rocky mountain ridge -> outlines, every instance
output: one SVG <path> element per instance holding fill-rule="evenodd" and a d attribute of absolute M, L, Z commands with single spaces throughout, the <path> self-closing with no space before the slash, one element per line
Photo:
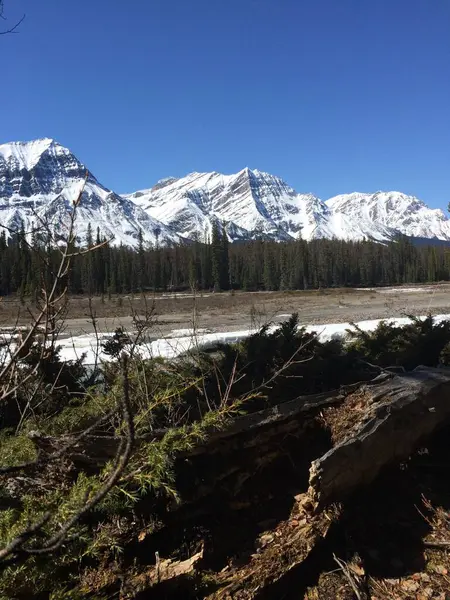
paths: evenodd
<path fill-rule="evenodd" d="M 0 145 L 0 224 L 10 230 L 24 227 L 27 231 L 47 221 L 56 237 L 63 237 L 72 201 L 87 172 L 88 177 L 77 217 L 76 232 L 80 241 L 85 238 L 89 222 L 94 231 L 98 226 L 104 236 L 113 237 L 116 244 L 136 245 L 140 229 L 146 243 L 167 245 L 196 238 L 205 239 L 210 233 L 214 222 L 225 223 L 230 240 L 235 241 L 262 237 L 278 240 L 328 238 L 351 240 L 371 239 L 382 242 L 394 239 L 400 234 L 433 240 L 450 241 L 450 221 L 441 210 L 428 208 L 420 199 L 399 192 L 353 193 L 336 196 L 325 201 L 310 193 L 299 193 L 278 177 L 258 170 L 246 168 L 233 175 L 217 173 L 192 173 L 182 178 L 169 177 L 160 181 L 151 188 L 122 196 L 103 186 L 70 151 L 49 138 L 27 142 L 16 142 Z"/>
<path fill-rule="evenodd" d="M 8 232 L 22 227 L 28 232 L 44 226 L 49 227 L 56 239 L 63 238 L 66 232 L 73 201 L 77 196 L 86 176 L 87 180 L 77 215 L 76 226 L 76 234 L 80 241 L 85 240 L 89 222 L 94 230 L 98 227 L 103 235 L 109 238 L 114 237 L 115 243 L 119 244 L 136 245 L 140 228 L 145 241 L 154 243 L 158 239 L 163 243 L 180 242 L 180 237 L 169 228 L 138 207 L 135 203 L 117 194 L 100 184 L 92 173 L 66 148 L 50 139 L 41 139 L 30 142 L 16 142 L 0 145 L 0 225 L 7 228 Z"/>

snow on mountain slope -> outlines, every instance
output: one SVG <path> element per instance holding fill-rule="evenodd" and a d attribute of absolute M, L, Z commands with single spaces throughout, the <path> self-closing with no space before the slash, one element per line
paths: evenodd
<path fill-rule="evenodd" d="M 64 237 L 73 201 L 79 192 L 86 173 L 86 168 L 70 151 L 51 139 L 42 139 L 29 142 L 16 142 L 0 145 L 0 224 L 13 229 L 19 229 L 22 225 L 27 232 L 45 222 L 49 224 L 51 230 L 56 237 Z M 145 240 L 153 243 L 158 239 L 162 243 L 172 243 L 180 240 L 178 235 L 144 211 L 131 201 L 121 197 L 101 185 L 92 174 L 88 172 L 88 180 L 77 212 L 76 233 L 79 240 L 84 240 L 90 222 L 94 233 L 98 226 L 103 236 L 114 237 L 114 244 L 122 243 L 135 246 L 139 229 L 141 229 Z"/>
<path fill-rule="evenodd" d="M 381 232 L 381 238 L 374 234 L 374 239 L 389 239 L 389 229 L 395 234 L 399 232 L 408 236 L 422 238 L 437 238 L 441 240 L 450 240 L 450 222 L 441 209 L 431 209 L 416 197 L 393 191 L 391 192 L 378 192 L 373 194 L 355 193 L 336 196 L 326 201 L 334 218 L 347 218 L 353 223 L 357 223 L 361 230 L 367 231 L 371 230 Z"/>
<path fill-rule="evenodd" d="M 312 194 L 300 194 L 278 177 L 261 171 L 246 168 L 230 176 L 217 173 L 192 173 L 182 178 L 169 177 L 160 181 L 150 189 L 121 196 L 101 185 L 90 171 L 77 215 L 76 232 L 80 240 L 85 239 L 89 222 L 94 232 L 98 226 L 103 235 L 116 237 L 114 242 L 135 246 L 140 229 L 146 242 L 168 244 L 196 237 L 203 239 L 210 234 L 214 222 L 225 222 L 229 238 L 233 241 L 266 237 L 277 240 L 328 238 L 352 240 L 371 239 L 382 242 L 393 239 L 400 233 L 424 240 L 429 239 L 450 240 L 450 222 L 441 210 L 428 208 L 421 200 L 398 192 L 355 193 L 336 196 L 324 202 Z M 23 227 L 28 231 L 43 221 L 49 222 L 56 236 L 64 237 L 73 200 L 85 176 L 86 168 L 70 151 L 51 139 L 41 139 L 29 142 L 16 142 L 0 145 L 0 225 L 12 229 Z"/>
<path fill-rule="evenodd" d="M 245 169 L 234 175 L 224 175 L 217 173 L 193 173 L 181 179 L 171 178 L 163 180 L 152 188 L 128 196 L 151 215 L 178 231 L 181 235 L 190 238 L 197 232 L 210 232 L 212 220 L 226 221 L 230 239 L 254 238 L 261 233 L 278 240 L 294 238 L 300 236 L 304 239 L 325 238 L 336 238 L 350 240 L 370 239 L 381 242 L 395 239 L 399 233 L 418 238 L 450 240 L 450 222 L 441 210 L 428 208 L 423 202 L 414 197 L 397 192 L 378 192 L 374 194 L 353 193 L 337 196 L 324 202 L 312 194 L 300 194 L 278 177 L 256 170 Z"/>
<path fill-rule="evenodd" d="M 329 209 L 321 200 L 311 194 L 299 194 L 278 177 L 256 170 L 247 168 L 234 175 L 224 175 L 217 173 L 193 173 L 181 179 L 171 178 L 160 182 L 151 189 L 137 192 L 127 196 L 150 214 L 176 230 L 183 236 L 192 238 L 196 232 L 204 234 L 210 232 L 213 220 L 225 221 L 230 239 L 253 238 L 261 234 L 278 240 L 295 238 L 300 235 L 306 239 L 314 237 L 329 237 L 333 234 L 329 226 Z"/>
<path fill-rule="evenodd" d="M 32 169 L 37 163 L 43 153 L 49 150 L 52 145 L 53 140 L 49 138 L 34 140 L 28 143 L 15 142 L 8 144 L 4 144 L 0 146 L 0 153 L 4 161 L 11 164 L 16 164 L 23 165 L 24 168 L 28 170 Z"/>

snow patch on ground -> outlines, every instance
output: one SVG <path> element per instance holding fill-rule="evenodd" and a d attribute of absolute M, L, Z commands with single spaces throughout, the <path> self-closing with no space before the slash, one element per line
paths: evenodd
<path fill-rule="evenodd" d="M 199 348 L 205 349 L 210 348 L 219 343 L 237 343 L 255 333 L 255 329 L 250 329 L 228 332 L 218 332 L 212 333 L 207 330 L 196 330 L 195 335 L 192 329 L 178 329 L 171 332 L 168 336 L 146 343 L 138 348 L 143 358 L 161 357 L 172 358 Z M 84 363 L 93 364 L 97 360 L 111 360 L 111 358 L 103 353 L 97 343 L 95 334 L 87 334 L 57 341 L 61 348 L 61 357 L 65 360 L 74 360 L 79 358 L 85 353 Z M 305 326 L 306 332 L 316 332 L 320 341 L 324 342 L 337 339 L 346 339 L 348 331 L 352 329 L 352 324 L 347 323 L 338 323 L 311 325 Z M 400 326 L 404 326 L 412 321 L 408 317 L 380 319 L 361 321 L 356 324 L 362 331 L 373 331 L 382 321 Z M 450 319 L 450 313 L 434 316 L 436 324 Z M 100 340 L 101 341 L 113 334 L 102 334 Z M 278 325 L 273 325 L 269 331 L 274 331 Z M 425 319 L 425 316 L 420 316 L 419 319 Z"/>
<path fill-rule="evenodd" d="M 359 291 L 376 292 L 382 294 L 410 293 L 426 293 L 435 291 L 439 286 L 422 286 L 420 287 L 400 287 L 378 288 L 355 288 Z"/>
<path fill-rule="evenodd" d="M 189 337 L 207 334 L 212 333 L 210 329 L 206 328 L 200 328 L 196 329 L 188 328 L 186 329 L 177 329 L 170 331 L 172 332 L 165 337 L 169 337 L 167 338 Z"/>

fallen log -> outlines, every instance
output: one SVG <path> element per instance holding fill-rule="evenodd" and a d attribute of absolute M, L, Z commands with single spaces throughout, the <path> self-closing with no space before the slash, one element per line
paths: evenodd
<path fill-rule="evenodd" d="M 343 415 L 347 402 L 351 408 L 347 418 L 351 423 L 351 428 L 336 427 L 340 438 L 337 444 L 324 455 L 311 463 L 308 494 L 317 509 L 332 502 L 341 500 L 358 487 L 368 484 L 374 480 L 383 467 L 391 463 L 397 463 L 408 458 L 418 445 L 438 428 L 450 420 L 450 369 L 440 368 L 419 367 L 412 372 L 399 375 L 371 386 L 363 385 L 335 411 Z"/>
<path fill-rule="evenodd" d="M 255 475 L 280 460 L 299 461 L 296 481 L 289 483 L 299 491 L 306 491 L 308 470 L 312 459 L 320 455 L 330 447 L 329 440 L 318 416 L 324 409 L 342 404 L 348 395 L 358 389 L 365 382 L 357 382 L 333 391 L 312 395 L 301 396 L 291 401 L 234 419 L 224 430 L 210 432 L 206 442 L 178 455 L 176 459 L 175 470 L 177 477 L 177 487 L 183 502 L 174 504 L 173 508 L 177 510 L 183 505 L 195 502 L 218 490 L 221 501 L 230 502 L 230 508 L 252 502 L 253 498 L 238 498 L 240 492 Z M 38 432 L 31 432 L 30 437 L 40 451 L 40 458 L 50 457 L 65 447 L 64 457 L 69 458 L 76 468 L 89 470 L 101 468 L 106 462 L 114 457 L 120 442 L 120 438 L 106 435 L 85 435 L 78 437 L 67 435 L 56 437 L 42 435 Z M 136 439 L 137 449 L 142 443 L 156 442 L 165 435 L 166 430 L 157 430 L 148 435 Z M 370 386 L 392 377 L 392 374 L 384 374 L 366 383 Z"/>
<path fill-rule="evenodd" d="M 333 391 L 312 395 L 300 396 L 294 400 L 277 405 L 264 410 L 238 417 L 222 430 L 210 432 L 206 442 L 188 451 L 186 455 L 192 456 L 211 452 L 216 450 L 220 451 L 222 443 L 228 444 L 235 440 L 241 445 L 241 435 L 249 437 L 244 443 L 245 447 L 255 446 L 259 443 L 257 434 L 263 430 L 269 432 L 269 437 L 278 433 L 282 428 L 286 432 L 297 427 L 298 418 L 312 414 L 325 407 L 342 403 L 349 392 L 357 388 L 362 383 L 356 383 Z M 102 465 L 115 456 L 121 441 L 121 437 L 106 435 L 84 435 L 78 437 L 74 435 L 50 436 L 43 435 L 37 431 L 33 431 L 28 435 L 42 455 L 50 455 L 59 451 L 63 448 L 68 448 L 64 455 L 72 460 L 79 467 L 94 465 Z M 169 429 L 158 429 L 144 436 L 135 436 L 136 447 L 143 443 L 154 442 L 162 439 Z"/>
<path fill-rule="evenodd" d="M 279 441 L 291 435 L 300 440 L 307 432 L 307 440 L 317 434 L 317 423 L 313 422 L 319 413 L 326 415 L 322 430 L 330 429 L 334 443 L 333 447 L 312 462 L 309 471 L 309 495 L 314 505 L 321 506 L 342 499 L 357 487 L 370 483 L 384 466 L 407 458 L 421 440 L 450 419 L 450 369 L 438 369 L 419 367 L 413 372 L 397 375 L 385 373 L 368 382 L 357 383 L 334 391 L 301 397 L 268 409 L 236 418 L 225 430 L 212 432 L 205 443 L 178 456 L 178 463 L 190 482 L 183 498 L 189 502 L 207 496 L 217 484 L 222 485 L 226 479 L 235 482 L 245 480 L 245 474 L 272 462 L 283 449 Z M 85 436 L 71 444 L 71 436 L 52 437 L 42 436 L 33 431 L 32 439 L 43 454 L 57 452 L 63 444 L 68 446 L 67 455 L 80 468 L 101 465 L 115 455 L 121 438 L 106 436 Z M 137 440 L 137 444 L 160 440 L 166 430 L 159 430 Z M 330 418 L 330 413 L 335 413 L 340 419 L 340 432 Z M 222 457 L 214 465 L 210 459 L 215 455 Z M 328 448 L 319 445 L 317 457 Z M 230 497 L 238 490 L 235 486 L 230 492 Z M 198 463 L 203 455 L 206 463 Z M 315 457 L 309 454 L 309 460 Z"/>

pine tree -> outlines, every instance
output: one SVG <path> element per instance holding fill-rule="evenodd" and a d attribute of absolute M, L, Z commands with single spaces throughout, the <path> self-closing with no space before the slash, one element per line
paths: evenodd
<path fill-rule="evenodd" d="M 103 240 L 102 240 L 99 227 L 97 227 L 96 238 L 95 244 L 98 248 L 93 252 L 92 263 L 93 261 L 93 288 L 96 294 L 103 294 L 105 290 L 105 262 L 104 247 L 101 246 Z"/>
<path fill-rule="evenodd" d="M 290 289 L 290 281 L 288 265 L 287 247 L 284 244 L 281 248 L 280 265 L 280 280 L 279 289 L 283 291 Z"/>
<path fill-rule="evenodd" d="M 201 262 L 200 258 L 201 248 L 198 240 L 198 236 L 195 234 L 192 246 L 189 250 L 189 285 L 191 289 L 197 290 L 201 284 Z"/>
<path fill-rule="evenodd" d="M 145 284 L 145 250 L 144 246 L 143 233 L 140 227 L 138 231 L 138 236 L 137 261 L 137 269 L 136 280 L 139 291 L 143 291 Z"/>
<path fill-rule="evenodd" d="M 91 248 L 93 245 L 93 239 L 92 226 L 90 222 L 88 222 L 86 234 L 86 246 L 87 248 Z"/>
<path fill-rule="evenodd" d="M 67 283 L 70 293 L 101 294 L 125 293 L 150 287 L 157 289 L 184 289 L 189 288 L 227 290 L 231 284 L 234 289 L 257 290 L 304 289 L 308 287 L 393 285 L 402 283 L 434 281 L 450 278 L 450 254 L 445 247 L 429 246 L 417 247 L 404 237 L 388 244 L 378 244 L 371 241 L 350 242 L 335 240 L 294 241 L 277 243 L 260 239 L 243 243 L 229 244 L 224 226 L 215 223 L 211 240 L 194 240 L 193 244 L 168 247 L 144 247 L 142 232 L 139 234 L 137 248 L 101 246 L 92 253 L 75 255 Z M 30 245 L 22 239 L 25 233 L 22 229 L 6 238 L 5 230 L 0 233 L 0 295 L 16 293 L 23 299 L 30 296 L 36 300 L 42 285 L 47 285 L 58 262 L 58 253 L 43 232 L 32 232 Z M 89 224 L 83 246 L 93 247 L 92 228 Z M 98 229 L 95 244 L 105 243 Z"/>
<path fill-rule="evenodd" d="M 244 289 L 251 291 L 259 289 L 263 284 L 264 249 L 264 242 L 260 240 L 255 240 L 254 242 L 250 242 L 244 246 L 246 261 L 247 266 L 244 271 L 245 280 Z"/>
<path fill-rule="evenodd" d="M 201 288 L 205 290 L 209 289 L 213 286 L 212 267 L 212 248 L 210 243 L 208 239 L 205 239 L 200 248 L 200 262 Z"/>
<path fill-rule="evenodd" d="M 271 242 L 266 241 L 264 244 L 264 270 L 263 274 L 264 280 L 264 286 L 266 290 L 275 290 L 278 288 L 277 281 L 277 276 L 273 252 L 272 246 Z"/>
<path fill-rule="evenodd" d="M 223 271 L 221 263 L 223 253 L 223 249 L 221 235 L 219 226 L 217 222 L 214 222 L 212 229 L 211 257 L 212 263 L 212 275 L 214 290 L 218 291 L 222 290 L 221 285 L 223 282 Z"/>
<path fill-rule="evenodd" d="M 83 291 L 90 296 L 93 294 L 94 290 L 93 272 L 94 268 L 93 261 L 93 253 L 87 252 L 83 257 L 83 276 L 82 281 L 83 287 Z M 85 245 L 87 249 L 92 248 L 94 244 L 93 245 L 93 240 L 92 227 L 89 221 L 87 228 L 85 241 Z"/>
<path fill-rule="evenodd" d="M 117 252 L 112 252 L 110 248 L 109 254 L 110 258 L 109 264 L 110 266 L 109 271 L 108 290 L 108 294 L 110 298 L 112 294 L 117 294 L 117 276 L 116 278 L 117 265 L 116 260 Z"/>
<path fill-rule="evenodd" d="M 229 243 L 227 234 L 225 224 L 223 224 L 222 231 L 221 247 L 220 272 L 220 288 L 223 290 L 228 290 L 230 287 L 230 277 L 229 254 Z"/>

